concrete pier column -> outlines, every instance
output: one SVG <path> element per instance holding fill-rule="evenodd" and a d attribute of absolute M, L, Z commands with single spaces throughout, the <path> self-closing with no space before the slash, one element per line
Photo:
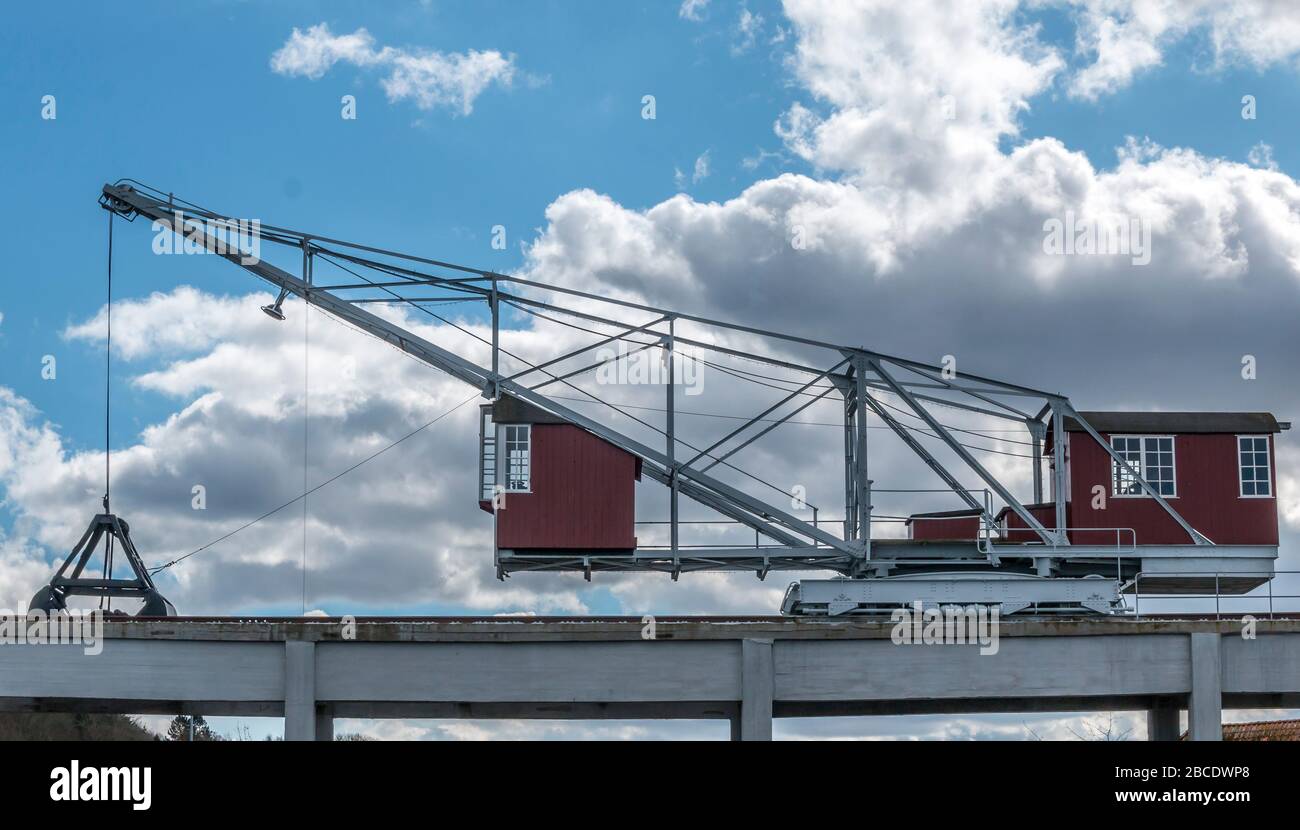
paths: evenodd
<path fill-rule="evenodd" d="M 315 741 L 334 741 L 334 726 L 333 705 L 317 703 L 315 719 Z"/>
<path fill-rule="evenodd" d="M 285 717 L 284 737 L 286 741 L 311 741 L 317 739 L 314 643 L 309 641 L 289 640 L 285 642 L 285 701 L 284 705 Z"/>
<path fill-rule="evenodd" d="M 1154 706 L 1147 711 L 1147 741 L 1177 741 L 1180 736 L 1180 707 L 1174 702 L 1161 700 L 1157 702 Z"/>
<path fill-rule="evenodd" d="M 768 741 L 772 739 L 773 723 L 774 672 L 773 645 L 772 639 L 743 639 L 742 644 L 742 695 L 739 719 L 739 739 L 746 741 Z M 733 728 L 733 739 L 737 736 Z"/>
<path fill-rule="evenodd" d="M 1221 641 L 1219 633 L 1191 633 L 1190 637 L 1191 655 L 1191 691 L 1188 707 L 1188 738 L 1194 741 L 1222 741 L 1222 670 Z"/>

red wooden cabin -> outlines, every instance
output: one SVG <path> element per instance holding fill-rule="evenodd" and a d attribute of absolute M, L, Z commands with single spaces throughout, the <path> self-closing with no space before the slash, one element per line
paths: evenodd
<path fill-rule="evenodd" d="M 1246 412 L 1081 412 L 1082 416 L 1196 529 L 1218 545 L 1277 545 L 1279 540 L 1274 435 L 1290 425 L 1279 423 L 1271 413 Z M 1186 532 L 1132 481 L 1072 418 L 1064 423 L 1070 525 L 1074 527 L 1122 527 L 1134 529 L 1137 544 L 1185 544 L 1190 541 Z M 1049 458 L 1054 436 L 1047 437 Z"/>
<path fill-rule="evenodd" d="M 636 549 L 634 497 L 636 484 L 641 474 L 641 460 L 585 430 L 516 398 L 505 396 L 481 408 L 480 461 L 480 508 L 496 515 L 496 548 L 517 550 L 630 551 Z"/>
<path fill-rule="evenodd" d="M 1274 435 L 1291 426 L 1265 412 L 1082 412 L 1083 416 L 1112 448 L 1141 474 L 1191 526 L 1219 545 L 1277 545 L 1279 541 Z M 1179 545 L 1191 543 L 1189 536 L 1073 418 L 1064 419 L 1066 479 L 1066 524 L 1072 544 L 1113 545 Z M 912 539 L 974 539 L 979 528 L 976 510 L 915 514 L 908 520 Z M 1017 514 L 1005 507 L 997 517 L 1001 539 L 1007 542 L 1031 542 L 1039 539 Z M 1047 528 L 1055 526 L 1055 492 L 1051 501 L 1025 506 Z M 1051 461 L 1055 437 L 1049 429 L 1044 454 Z M 1114 528 L 1131 529 L 1117 537 Z"/>

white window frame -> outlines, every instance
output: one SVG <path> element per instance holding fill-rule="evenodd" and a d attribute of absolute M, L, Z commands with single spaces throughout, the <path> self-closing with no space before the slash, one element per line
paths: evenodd
<path fill-rule="evenodd" d="M 503 423 L 498 425 L 497 457 L 499 466 L 497 481 L 505 493 L 531 493 L 532 476 L 531 472 L 532 446 L 531 424 Z M 510 442 L 507 436 L 509 429 L 523 429 L 526 435 L 527 455 L 527 488 L 512 487 L 509 468 L 510 460 Z"/>
<path fill-rule="evenodd" d="M 1140 477 L 1156 490 L 1156 485 L 1147 475 L 1145 440 L 1169 439 L 1171 448 L 1171 483 L 1174 491 L 1170 494 L 1159 493 L 1165 500 L 1178 498 L 1176 435 L 1138 434 L 1113 434 L 1109 436 L 1110 448 L 1118 453 L 1114 443 L 1116 439 L 1136 439 L 1142 442 L 1136 469 Z M 1152 498 L 1145 490 L 1131 494 L 1117 493 L 1120 469 L 1118 462 L 1111 458 L 1112 481 L 1111 498 Z"/>
<path fill-rule="evenodd" d="M 1250 499 L 1271 499 L 1276 497 L 1276 488 L 1274 477 L 1271 434 L 1243 434 L 1237 436 L 1237 446 L 1235 459 L 1238 472 L 1239 488 L 1239 498 Z M 1245 494 L 1244 489 L 1243 467 L 1241 463 L 1241 443 L 1243 439 L 1260 439 L 1264 439 L 1268 489 L 1269 493 L 1264 495 L 1256 494 Z M 1252 464 L 1252 469 L 1260 469 Z"/>

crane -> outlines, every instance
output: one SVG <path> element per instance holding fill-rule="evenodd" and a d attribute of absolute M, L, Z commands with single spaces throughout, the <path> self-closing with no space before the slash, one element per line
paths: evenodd
<path fill-rule="evenodd" d="M 1118 453 L 1064 395 L 851 345 L 753 326 L 301 231 L 255 223 L 212 211 L 131 179 L 104 185 L 98 202 L 116 218 L 145 218 L 241 268 L 275 288 L 278 298 L 262 310 L 275 320 L 284 320 L 283 302 L 291 296 L 471 386 L 487 401 L 514 399 L 598 437 L 636 458 L 644 475 L 667 488 L 670 506 L 669 545 L 626 552 L 495 550 L 498 577 L 532 571 L 645 571 L 680 574 L 702 570 L 747 571 L 764 578 L 772 571 L 830 571 L 833 578 L 793 583 L 781 607 L 789 614 L 871 613 L 916 596 L 941 601 L 999 603 L 1005 610 L 1113 610 L 1142 561 L 1134 546 L 1072 542 L 1066 519 L 1064 440 L 1051 441 L 1049 464 L 1054 505 L 1048 514 L 1028 508 L 936 412 L 939 407 L 996 419 L 1022 429 L 1033 454 L 1034 502 L 1043 502 L 1045 437 L 1062 435 L 1067 418 L 1106 451 L 1112 462 L 1186 534 L 1186 551 L 1206 560 L 1215 544 L 1187 521 L 1129 459 Z M 807 379 L 779 387 L 786 395 L 706 448 L 686 444 L 676 429 L 677 397 L 669 381 L 659 445 L 579 409 L 551 388 L 561 386 L 620 412 L 571 380 L 604 361 L 567 371 L 565 366 L 614 341 L 671 355 L 683 347 L 754 362 Z M 812 404 L 838 400 L 843 417 L 843 518 L 833 528 L 778 499 L 756 494 L 712 471 L 739 470 L 730 459 Z M 980 521 L 980 537 L 961 544 L 920 545 L 872 535 L 872 485 L 868 463 L 868 417 L 879 419 Z M 367 309 L 376 302 L 421 308 L 450 299 L 483 303 L 491 324 L 487 362 L 476 362 Z M 503 306 L 597 334 L 601 339 L 534 365 L 507 351 L 500 341 Z M 750 548 L 682 546 L 679 501 L 684 497 L 767 540 Z M 157 591 L 128 542 L 137 579 L 113 586 L 58 575 L 32 605 L 58 606 L 66 593 L 156 596 Z M 260 240 L 301 255 L 300 272 L 292 273 L 228 244 L 229 231 L 255 226 Z M 995 499 L 1019 520 L 1031 538 L 1014 544 L 998 537 Z M 984 485 L 980 491 L 964 487 L 956 472 L 917 437 L 934 440 Z M 325 259 L 349 275 L 343 282 L 321 284 L 315 266 Z M 505 372 L 503 355 L 524 363 L 523 371 Z M 64 564 L 84 560 L 84 544 Z M 95 521 L 112 532 L 116 518 Z M 156 600 L 149 610 L 167 612 Z M 754 343 L 776 344 L 766 352 Z M 744 348 L 727 338 L 745 338 Z"/>

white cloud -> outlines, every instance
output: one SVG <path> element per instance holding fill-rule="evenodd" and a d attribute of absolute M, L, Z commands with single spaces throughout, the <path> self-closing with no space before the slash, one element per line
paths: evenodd
<path fill-rule="evenodd" d="M 1276 452 L 1278 496 L 1278 508 L 1282 521 L 1296 531 L 1300 531 L 1300 449 L 1285 446 L 1280 442 Z"/>
<path fill-rule="evenodd" d="M 710 175 L 710 151 L 704 151 L 696 160 L 693 166 L 693 170 L 691 180 L 693 184 L 697 184 L 702 181 Z"/>
<path fill-rule="evenodd" d="M 676 187 L 680 190 L 684 190 L 688 184 L 698 184 L 709 176 L 711 172 L 710 150 L 707 150 L 695 159 L 690 176 L 676 166 L 674 169 L 674 180 Z"/>
<path fill-rule="evenodd" d="M 156 292 L 144 300 L 127 299 L 114 304 L 113 315 L 117 325 L 113 340 L 114 353 L 129 360 L 152 353 L 191 353 L 206 349 L 221 340 L 234 336 L 264 339 L 265 327 L 252 325 L 258 321 L 239 313 L 243 304 L 232 298 L 215 298 L 188 286 L 181 286 L 168 293 Z M 107 311 L 101 308 L 93 318 L 65 327 L 62 336 L 67 340 L 101 343 L 106 339 Z"/>
<path fill-rule="evenodd" d="M 1090 101 L 1129 85 L 1138 74 L 1161 64 L 1165 50 L 1195 32 L 1205 32 L 1213 53 L 1213 67 L 1239 63 L 1259 70 L 1277 64 L 1294 63 L 1300 52 L 1300 6 L 1283 0 L 1144 0 L 1138 3 L 1121 0 L 1070 0 L 1077 14 L 1077 49 L 1094 60 L 1070 79 L 1070 94 Z"/>
<path fill-rule="evenodd" d="M 301 31 L 295 27 L 287 41 L 271 57 L 271 68 L 279 74 L 319 79 L 340 60 L 361 67 L 384 66 L 390 73 L 380 81 L 390 101 L 412 100 L 421 111 L 443 106 L 470 115 L 475 100 L 492 84 L 508 87 L 512 84 L 516 71 L 514 57 L 494 50 L 447 53 L 430 50 L 412 50 L 390 47 L 376 48 L 374 38 L 363 27 L 350 34 L 334 35 L 325 22 Z M 528 77 L 530 86 L 540 85 L 545 80 Z"/>
<path fill-rule="evenodd" d="M 679 17 L 695 22 L 703 21 L 703 16 L 709 4 L 710 0 L 683 0 L 679 9 Z"/>
<path fill-rule="evenodd" d="M 398 54 L 393 60 L 392 73 L 381 82 L 391 102 L 411 98 L 421 110 L 427 110 L 437 106 L 459 107 L 466 116 L 471 112 L 473 102 L 486 88 L 495 83 L 507 86 L 512 82 L 515 70 L 512 57 L 503 55 L 496 51 L 479 51 L 471 50 L 465 53 L 446 54 L 434 52 L 415 54 Z"/>
<path fill-rule="evenodd" d="M 368 66 L 380 63 L 387 59 L 391 50 L 376 50 L 374 37 L 364 27 L 350 34 L 334 35 L 324 22 L 309 28 L 304 32 L 295 27 L 287 41 L 271 57 L 271 67 L 276 73 L 292 76 L 304 76 L 314 80 L 322 77 L 336 62 L 343 61 L 359 66 Z"/>
<path fill-rule="evenodd" d="M 1018 24 L 1014 0 L 993 0 L 956 4 L 839 3 L 832 0 L 791 0 L 785 5 L 798 41 L 790 64 L 797 78 L 817 101 L 817 109 L 796 102 L 780 120 L 777 131 L 790 150 L 820 169 L 842 173 L 864 189 L 879 188 L 873 195 L 882 213 L 910 225 L 913 211 L 956 220 L 990 182 L 985 172 L 1003 161 L 998 140 L 1019 134 L 1018 115 L 1028 107 L 1031 98 L 1047 89 L 1064 62 L 1058 54 L 1037 39 L 1035 29 Z"/>
<path fill-rule="evenodd" d="M 741 164 L 744 169 L 750 171 L 755 170 L 769 160 L 784 161 L 784 154 L 777 152 L 768 151 L 760 147 L 761 148 L 757 148 L 754 155 L 743 158 Z"/>
<path fill-rule="evenodd" d="M 1277 171 L 1278 167 L 1273 157 L 1273 146 L 1261 141 L 1252 146 L 1248 154 L 1248 161 L 1253 166 Z"/>
<path fill-rule="evenodd" d="M 747 6 L 742 5 L 735 27 L 734 38 L 731 48 L 731 54 L 736 55 L 742 54 L 753 47 L 763 27 L 764 19 L 762 15 L 751 12 Z"/>

